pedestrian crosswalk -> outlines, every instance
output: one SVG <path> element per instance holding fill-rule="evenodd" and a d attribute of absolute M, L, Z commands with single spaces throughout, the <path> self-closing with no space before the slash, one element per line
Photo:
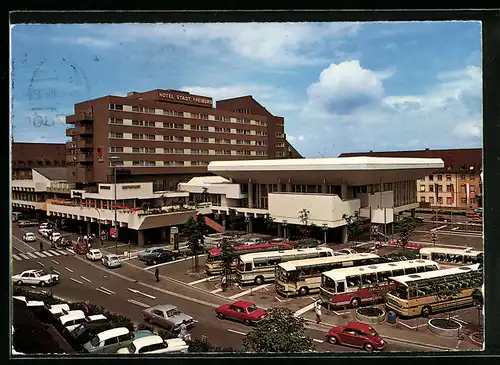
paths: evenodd
<path fill-rule="evenodd" d="M 39 251 L 26 252 L 22 253 L 12 254 L 12 259 L 17 261 L 24 260 L 37 259 L 58 256 L 66 256 L 70 254 L 75 254 L 74 250 L 67 248 L 69 249 L 59 249 Z"/>

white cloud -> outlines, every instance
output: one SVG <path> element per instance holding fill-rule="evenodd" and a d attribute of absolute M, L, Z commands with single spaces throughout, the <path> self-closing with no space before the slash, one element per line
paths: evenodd
<path fill-rule="evenodd" d="M 458 137 L 463 138 L 481 138 L 482 136 L 482 123 L 479 121 L 472 121 L 470 122 L 463 122 L 455 126 L 453 130 L 453 134 Z"/>
<path fill-rule="evenodd" d="M 77 37 L 70 39 L 71 44 L 81 45 L 89 47 L 102 48 L 109 48 L 115 45 L 115 43 L 111 41 L 96 38 L 92 37 Z"/>

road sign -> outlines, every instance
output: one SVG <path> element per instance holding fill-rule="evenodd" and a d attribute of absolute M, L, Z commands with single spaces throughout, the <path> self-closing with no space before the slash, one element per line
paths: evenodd
<path fill-rule="evenodd" d="M 175 251 L 179 249 L 178 234 L 171 233 L 170 236 L 170 247 L 172 251 Z"/>
<path fill-rule="evenodd" d="M 170 228 L 170 233 L 173 234 L 178 234 L 179 232 L 178 227 L 174 227 L 176 226 Z"/>
<path fill-rule="evenodd" d="M 109 233 L 110 237 L 112 238 L 116 238 L 117 233 L 117 229 L 115 228 L 110 228 Z"/>

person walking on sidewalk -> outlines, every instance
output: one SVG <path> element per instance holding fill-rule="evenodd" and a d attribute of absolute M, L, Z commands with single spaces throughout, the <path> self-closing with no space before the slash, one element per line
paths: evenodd
<path fill-rule="evenodd" d="M 227 280 L 225 275 L 224 274 L 221 278 L 221 288 L 223 292 L 225 292 L 227 287 Z"/>
<path fill-rule="evenodd" d="M 159 270 L 158 266 L 155 270 L 155 271 L 154 275 L 155 273 L 156 282 L 159 282 Z"/>
<path fill-rule="evenodd" d="M 43 250 L 43 241 L 40 240 L 40 252 L 44 251 Z"/>
<path fill-rule="evenodd" d="M 316 321 L 318 325 L 321 321 L 321 304 L 318 302 L 316 302 L 315 307 Z"/>

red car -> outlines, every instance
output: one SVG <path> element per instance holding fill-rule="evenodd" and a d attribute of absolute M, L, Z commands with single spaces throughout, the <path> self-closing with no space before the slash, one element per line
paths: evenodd
<path fill-rule="evenodd" d="M 345 345 L 363 348 L 367 351 L 382 350 L 386 347 L 386 343 L 370 325 L 363 323 L 354 321 L 349 323 L 345 326 L 338 326 L 331 329 L 326 336 L 329 343 L 336 344 Z"/>
<path fill-rule="evenodd" d="M 259 322 L 261 320 L 268 314 L 266 310 L 257 307 L 254 303 L 245 301 L 237 301 L 230 304 L 225 304 L 216 308 L 215 311 L 219 319 L 227 318 L 242 322 L 247 326 L 251 324 Z"/>
<path fill-rule="evenodd" d="M 80 255 L 87 254 L 89 249 L 88 250 L 88 245 L 85 243 L 81 242 L 73 245 L 73 249 L 75 252 L 75 253 Z"/>

